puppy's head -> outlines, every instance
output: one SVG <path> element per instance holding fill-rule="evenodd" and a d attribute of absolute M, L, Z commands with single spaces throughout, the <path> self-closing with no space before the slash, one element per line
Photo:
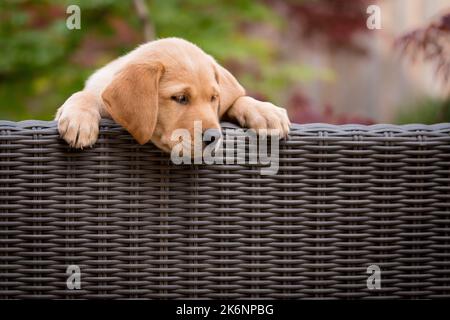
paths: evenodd
<path fill-rule="evenodd" d="M 220 130 L 219 118 L 220 111 L 221 88 L 220 84 L 221 72 L 214 60 L 193 44 L 180 39 L 165 39 L 153 42 L 138 48 L 130 60 L 105 90 L 102 95 L 107 110 L 114 120 L 123 126 L 142 145 L 150 140 L 158 147 L 168 153 L 179 141 L 172 141 L 172 133 L 179 128 L 188 130 L 194 144 L 194 122 L 200 121 L 203 132 L 209 129 Z"/>

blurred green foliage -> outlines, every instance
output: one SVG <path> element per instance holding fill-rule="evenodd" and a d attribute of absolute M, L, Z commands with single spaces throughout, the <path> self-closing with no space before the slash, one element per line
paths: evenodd
<path fill-rule="evenodd" d="M 416 123 L 431 124 L 445 122 L 450 122 L 450 99 L 440 99 L 429 97 L 420 100 L 413 105 L 408 105 L 401 107 L 395 122 L 401 124 Z"/>
<path fill-rule="evenodd" d="M 95 0 L 71 1 L 0 1 L 0 119 L 18 120 L 35 118 L 47 120 L 52 119 L 55 111 L 72 93 L 82 89 L 85 80 L 97 68 L 130 50 L 143 41 L 142 29 L 131 1 Z M 147 0 L 149 15 L 158 37 L 178 36 L 192 41 L 214 56 L 220 63 L 237 65 L 239 70 L 235 70 L 239 79 L 250 92 L 259 92 L 276 103 L 283 104 L 283 91 L 298 81 L 306 81 L 319 77 L 331 77 L 327 72 L 317 72 L 311 67 L 286 63 L 279 56 L 279 51 L 269 39 L 246 32 L 246 28 L 270 27 L 279 30 L 285 27 L 281 18 L 262 2 L 250 0 L 220 0 L 216 1 L 198 0 Z M 69 30 L 66 26 L 66 7 L 76 3 L 81 9 L 81 30 Z M 245 69 L 249 65 L 256 67 L 250 70 Z"/>

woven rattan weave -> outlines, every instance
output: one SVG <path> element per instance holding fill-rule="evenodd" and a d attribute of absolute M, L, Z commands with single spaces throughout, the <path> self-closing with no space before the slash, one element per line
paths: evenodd
<path fill-rule="evenodd" d="M 393 125 L 332 125 L 320 124 L 294 125 L 288 140 L 280 143 L 280 169 L 276 175 L 260 175 L 258 165 L 173 165 L 168 157 L 150 144 L 141 147 L 119 126 L 105 120 L 101 126 L 100 138 L 95 147 L 80 151 L 70 149 L 58 136 L 55 123 L 38 121 L 0 122 L 0 298 L 327 298 L 427 298 L 450 297 L 450 124 L 397 126 Z M 81 289 L 67 289 L 68 265 L 77 265 L 81 272 Z M 381 289 L 369 289 L 367 267 L 377 265 L 381 271 Z M 223 124 L 227 133 L 236 129 L 233 125 Z"/>

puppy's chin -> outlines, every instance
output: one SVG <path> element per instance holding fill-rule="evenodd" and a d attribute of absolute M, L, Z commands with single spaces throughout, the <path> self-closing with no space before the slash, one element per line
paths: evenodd
<path fill-rule="evenodd" d="M 201 163 L 203 160 L 203 155 L 207 146 L 205 143 L 202 143 L 200 147 L 195 145 L 196 144 L 189 142 L 185 142 L 188 144 L 183 145 L 183 142 L 178 142 L 166 143 L 164 138 L 162 139 L 155 139 L 151 141 L 156 147 L 165 153 L 171 154 L 174 147 L 176 147 L 178 152 L 182 149 L 180 156 L 186 151 L 190 151 L 189 158 L 196 163 Z M 222 137 L 216 142 L 214 142 L 214 145 L 210 146 L 211 150 L 216 153 L 222 144 Z"/>

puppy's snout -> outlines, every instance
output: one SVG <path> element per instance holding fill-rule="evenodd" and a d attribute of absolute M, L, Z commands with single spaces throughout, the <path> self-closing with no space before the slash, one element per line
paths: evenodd
<path fill-rule="evenodd" d="M 220 129 L 212 128 L 208 129 L 203 132 L 203 142 L 205 147 L 210 145 L 214 146 L 214 149 L 216 149 L 221 145 L 222 141 L 222 133 Z"/>

